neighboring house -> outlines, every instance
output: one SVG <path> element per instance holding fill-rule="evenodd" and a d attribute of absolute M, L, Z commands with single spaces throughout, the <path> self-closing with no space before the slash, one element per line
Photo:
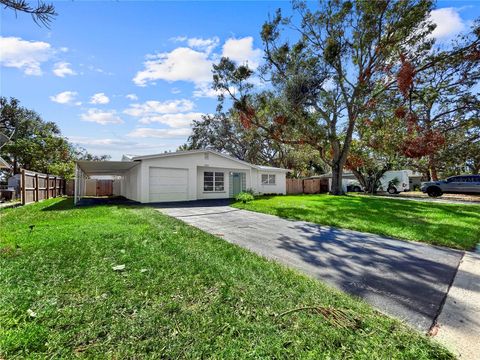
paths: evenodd
<path fill-rule="evenodd" d="M 0 170 L 12 169 L 8 162 L 1 157 L 0 158 Z M 3 183 L 6 179 L 6 173 L 4 172 L 0 172 L 0 182 L 2 182 Z"/>
<path fill-rule="evenodd" d="M 193 150 L 140 156 L 124 155 L 121 161 L 77 161 L 75 201 L 85 195 L 85 187 L 86 181 L 90 176 L 108 175 L 115 176 L 119 184 L 117 193 L 129 199 L 143 203 L 158 202 L 230 198 L 242 191 L 250 189 L 259 194 L 286 194 L 286 173 L 290 171 L 285 169 L 251 164 L 212 150 Z"/>

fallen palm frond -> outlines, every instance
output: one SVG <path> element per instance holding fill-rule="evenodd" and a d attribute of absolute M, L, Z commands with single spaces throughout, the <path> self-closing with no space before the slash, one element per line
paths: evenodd
<path fill-rule="evenodd" d="M 307 306 L 291 309 L 274 316 L 278 318 L 295 312 L 304 311 L 312 311 L 323 316 L 329 323 L 335 326 L 345 328 L 357 328 L 359 324 L 359 320 L 354 316 L 347 311 L 349 310 L 337 309 L 332 307 L 314 306 Z"/>

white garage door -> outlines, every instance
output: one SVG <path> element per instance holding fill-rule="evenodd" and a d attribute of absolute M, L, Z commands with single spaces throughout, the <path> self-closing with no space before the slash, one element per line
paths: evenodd
<path fill-rule="evenodd" d="M 149 202 L 176 201 L 188 200 L 188 169 L 179 169 L 169 168 L 151 167 L 149 177 Z"/>

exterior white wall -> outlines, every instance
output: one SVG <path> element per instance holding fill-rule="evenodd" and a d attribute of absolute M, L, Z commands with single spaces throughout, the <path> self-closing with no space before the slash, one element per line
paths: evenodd
<path fill-rule="evenodd" d="M 113 195 L 116 196 L 122 195 L 122 180 L 120 179 L 115 179 L 113 180 L 112 191 Z"/>
<path fill-rule="evenodd" d="M 286 174 L 284 171 L 262 170 L 252 169 L 252 176 L 253 182 L 252 187 L 255 192 L 261 194 L 286 194 Z M 262 184 L 261 179 L 262 174 L 275 174 L 275 184 Z"/>
<path fill-rule="evenodd" d="M 197 167 L 210 168 L 237 169 L 242 169 L 246 171 L 250 171 L 250 166 L 242 164 L 236 161 L 228 159 L 218 155 L 210 153 L 194 153 L 190 154 L 185 154 L 141 160 L 141 192 L 140 201 L 145 203 L 149 202 L 149 173 L 151 167 L 179 168 L 188 170 L 188 200 L 194 200 L 198 199 L 197 194 L 197 185 L 199 181 Z M 208 197 L 211 198 L 224 198 L 221 195 L 217 197 Z M 203 172 L 201 180 L 203 186 Z"/>
<path fill-rule="evenodd" d="M 141 193 L 140 189 L 141 183 L 141 163 L 131 169 L 124 175 L 122 183 L 121 195 L 127 198 L 132 200 L 141 202 Z"/>
<path fill-rule="evenodd" d="M 149 183 L 150 168 L 154 167 L 180 169 L 186 169 L 188 172 L 188 200 L 206 199 L 229 198 L 229 172 L 242 172 L 246 174 L 246 189 L 253 189 L 257 194 L 269 193 L 286 194 L 286 175 L 285 171 L 260 171 L 248 165 L 211 153 L 198 153 L 175 155 L 141 160 L 139 165 L 128 172 L 124 177 L 122 195 L 130 199 L 145 203 L 150 202 L 149 195 L 150 194 Z M 220 171 L 224 172 L 224 180 L 225 188 L 223 192 L 203 192 L 203 175 L 204 171 Z M 261 174 L 276 174 L 276 181 L 275 185 L 261 185 Z"/>
<path fill-rule="evenodd" d="M 246 186 L 245 190 L 252 187 L 251 182 L 251 178 L 250 173 L 251 169 L 228 168 L 206 167 L 197 167 L 197 176 L 196 185 L 197 191 L 197 199 L 216 199 L 229 198 L 230 190 L 230 184 L 229 177 L 231 172 L 237 172 L 245 174 Z M 204 171 L 211 172 L 224 172 L 224 191 L 218 192 L 204 192 Z"/>

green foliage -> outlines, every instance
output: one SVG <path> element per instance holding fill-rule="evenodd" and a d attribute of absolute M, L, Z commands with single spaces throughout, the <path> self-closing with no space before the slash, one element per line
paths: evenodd
<path fill-rule="evenodd" d="M 48 172 L 50 166 L 59 166 L 71 160 L 71 149 L 70 145 L 66 139 L 62 137 L 58 127 L 55 123 L 43 121 L 39 115 L 35 112 L 20 106 L 18 100 L 14 99 L 8 100 L 2 97 L 0 100 L 0 127 L 6 132 L 14 134 L 9 142 L 0 149 L 0 155 L 12 165 L 14 173 L 18 173 L 20 167 L 41 172 Z"/>
<path fill-rule="evenodd" d="M 342 194 L 341 173 L 346 162 L 358 120 L 368 116 L 373 102 L 389 104 L 391 100 L 387 92 L 396 88 L 397 83 L 394 79 L 401 68 L 400 55 L 409 58 L 423 58 L 429 54 L 433 41 L 429 35 L 433 29 L 429 22 L 430 12 L 433 8 L 433 2 L 428 0 L 414 1 L 348 1 L 326 0 L 312 6 L 303 1 L 294 1 L 293 6 L 296 16 L 283 17 L 280 11 L 263 25 L 261 35 L 264 43 L 266 63 L 260 75 L 272 85 L 276 106 L 267 111 L 258 106 L 258 98 L 264 96 L 252 85 L 251 76 L 239 78 L 235 64 L 222 60 L 214 70 L 214 83 L 217 90 L 224 91 L 234 103 L 233 108 L 248 127 L 259 128 L 269 132 L 276 141 L 290 145 L 307 144 L 319 152 L 320 158 L 332 168 L 332 193 Z M 295 43 L 290 42 L 292 28 L 297 33 Z"/>
<path fill-rule="evenodd" d="M 6 359 L 89 358 L 142 359 L 216 358 L 223 359 L 257 358 L 372 359 L 452 359 L 453 355 L 427 337 L 380 313 L 361 301 L 296 272 L 147 207 L 99 206 L 73 208 L 71 199 L 51 199 L 43 202 L 14 209 L 1 210 L 0 243 L 0 357 Z M 336 326 L 317 313 L 304 311 L 279 317 L 274 315 L 299 307 L 312 305 L 341 309 L 355 317 L 357 326 Z M 117 265 L 125 265 L 123 272 L 113 270 Z"/>
<path fill-rule="evenodd" d="M 296 176 L 308 176 L 326 172 L 325 165 L 321 160 L 318 151 L 309 145 L 291 145 L 280 142 L 272 138 L 268 131 L 260 128 L 254 128 L 246 129 L 241 123 L 237 114 L 233 110 L 226 113 L 222 112 L 203 116 L 201 120 L 193 122 L 192 134 L 189 138 L 187 144 L 182 145 L 178 150 L 210 149 L 225 153 L 242 160 L 255 164 L 287 168 L 293 170 Z M 258 100 L 258 108 L 262 108 L 264 112 L 271 112 L 274 105 L 265 99 Z"/>
<path fill-rule="evenodd" d="M 417 241 L 459 249 L 470 250 L 475 247 L 480 237 L 480 229 L 477 225 L 480 221 L 480 205 L 435 204 L 416 201 L 395 200 L 363 195 L 353 195 L 338 197 L 327 195 L 300 195 L 298 196 L 286 196 L 260 197 L 246 204 L 236 203 L 233 207 L 238 207 L 291 219 L 350 229 L 392 237 L 401 239 Z"/>
<path fill-rule="evenodd" d="M 400 184 L 400 180 L 396 177 L 395 177 L 389 181 L 388 185 L 389 189 L 391 187 L 395 187 L 399 185 Z"/>
<path fill-rule="evenodd" d="M 15 174 L 19 172 L 20 168 L 57 175 L 69 179 L 74 176 L 74 163 L 76 159 L 89 160 L 107 160 L 111 157 L 106 155 L 96 156 L 88 153 L 85 149 L 77 147 L 69 143 L 67 139 L 63 137 L 56 123 L 44 121 L 36 112 L 20 106 L 19 100 L 13 98 L 9 99 L 0 97 L 0 132 L 11 135 L 11 139 L 0 149 L 0 156 L 13 166 L 12 172 Z"/>
<path fill-rule="evenodd" d="M 470 32 L 459 35 L 450 47 L 435 49 L 423 63 L 435 63 L 435 66 L 419 65 L 427 68 L 415 75 L 414 83 L 406 103 L 415 117 L 414 127 L 407 130 L 406 134 L 410 147 L 406 147 L 405 154 L 414 153 L 412 163 L 421 171 L 435 178 L 441 173 L 446 176 L 467 171 L 478 172 L 480 155 L 479 147 L 480 131 L 480 99 L 478 92 L 478 85 L 480 81 L 480 19 L 472 24 Z"/>
<path fill-rule="evenodd" d="M 16 13 L 21 12 L 31 15 L 34 22 L 38 25 L 42 25 L 48 28 L 50 23 L 57 15 L 55 8 L 53 4 L 45 3 L 41 1 L 32 1 L 33 5 L 30 4 L 28 0 L 0 0 L 0 5 L 4 8 L 10 9 Z"/>
<path fill-rule="evenodd" d="M 241 192 L 235 196 L 236 201 L 240 201 L 245 204 L 246 203 L 254 200 L 254 195 L 249 192 Z"/>

